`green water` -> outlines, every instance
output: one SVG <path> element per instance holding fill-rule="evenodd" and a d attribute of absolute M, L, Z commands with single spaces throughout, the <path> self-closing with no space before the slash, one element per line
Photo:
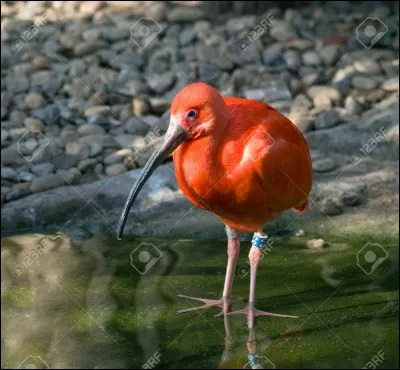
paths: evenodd
<path fill-rule="evenodd" d="M 2 239 L 2 368 L 28 367 L 141 368 L 246 368 L 248 331 L 245 316 L 233 316 L 229 326 L 232 336 L 231 349 L 222 362 L 225 345 L 224 317 L 214 317 L 218 309 L 175 315 L 177 310 L 195 306 L 196 302 L 176 297 L 180 294 L 215 299 L 220 297 L 224 279 L 226 258 L 225 242 L 213 240 L 140 240 L 127 238 L 121 241 L 96 238 L 72 243 L 64 236 L 45 236 L 37 234 L 27 234 Z M 398 239 L 383 235 L 373 237 L 375 246 L 367 246 L 362 255 L 375 248 L 375 255 L 382 254 L 373 268 L 371 264 L 362 265 L 366 273 L 357 264 L 356 254 L 371 240 L 370 235 L 336 236 L 323 236 L 330 244 L 319 251 L 306 248 L 306 242 L 313 237 L 278 237 L 259 265 L 256 307 L 278 313 L 298 315 L 298 319 L 262 317 L 256 319 L 257 354 L 262 367 L 271 368 L 398 368 Z M 233 307 L 240 308 L 246 304 L 249 286 L 247 264 L 248 242 L 243 242 L 233 289 L 233 298 L 242 298 Z"/>

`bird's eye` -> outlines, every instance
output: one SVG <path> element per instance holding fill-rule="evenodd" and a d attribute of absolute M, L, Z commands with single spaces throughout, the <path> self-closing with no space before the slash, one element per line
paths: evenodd
<path fill-rule="evenodd" d="M 193 120 L 197 118 L 198 117 L 198 113 L 197 110 L 193 109 L 192 109 L 190 110 L 189 110 L 187 114 L 187 118 L 190 120 Z"/>

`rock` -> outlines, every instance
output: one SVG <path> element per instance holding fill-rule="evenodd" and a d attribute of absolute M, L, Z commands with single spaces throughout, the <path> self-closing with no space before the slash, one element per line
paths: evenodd
<path fill-rule="evenodd" d="M 149 130 L 149 126 L 140 120 L 139 120 L 135 117 L 131 117 L 125 124 L 125 131 L 130 134 L 139 135 L 146 135 Z"/>
<path fill-rule="evenodd" d="M 299 53 L 295 50 L 290 50 L 290 49 L 283 53 L 283 56 L 286 62 L 287 66 L 291 69 L 296 70 L 300 67 L 301 63 L 301 59 Z"/>
<path fill-rule="evenodd" d="M 25 96 L 25 104 L 31 109 L 37 109 L 42 107 L 45 103 L 45 101 L 41 94 L 37 93 L 31 93 Z"/>
<path fill-rule="evenodd" d="M 179 42 L 181 46 L 187 46 L 191 44 L 194 40 L 196 36 L 196 33 L 193 27 L 185 27 L 179 34 Z"/>
<path fill-rule="evenodd" d="M 138 137 L 134 135 L 129 135 L 123 134 L 125 135 L 119 135 L 113 138 L 117 142 L 121 149 L 128 149 L 132 148 L 132 145 L 133 141 Z"/>
<path fill-rule="evenodd" d="M 17 173 L 13 168 L 9 167 L 2 167 L 1 170 L 1 179 L 9 180 L 14 181 L 18 181 Z"/>
<path fill-rule="evenodd" d="M 377 75 L 381 73 L 381 69 L 379 65 L 375 60 L 371 59 L 366 59 L 364 60 L 358 60 L 354 62 L 354 64 L 355 70 L 361 73 L 369 75 Z"/>
<path fill-rule="evenodd" d="M 156 2 L 151 4 L 150 8 L 147 11 L 147 15 L 153 19 L 157 22 L 163 21 L 166 19 L 167 13 L 167 7 L 165 3 L 166 2 L 161 1 L 160 2 Z"/>
<path fill-rule="evenodd" d="M 361 191 L 351 190 L 347 190 L 349 191 L 346 191 L 340 195 L 340 201 L 341 201 L 343 205 L 352 207 L 361 205 L 362 204 L 366 203 L 366 200 L 364 196 Z"/>
<path fill-rule="evenodd" d="M 106 167 L 105 170 L 106 175 L 111 177 L 112 176 L 116 176 L 125 172 L 126 172 L 126 169 L 123 163 L 118 163 Z"/>
<path fill-rule="evenodd" d="M 39 57 L 35 57 L 32 62 L 34 66 L 38 69 L 49 69 L 50 66 L 49 61 L 45 56 L 37 56 Z"/>
<path fill-rule="evenodd" d="M 296 127 L 303 133 L 309 132 L 312 128 L 313 126 L 314 120 L 310 117 L 304 112 L 294 112 L 290 114 L 288 118 L 296 125 Z"/>
<path fill-rule="evenodd" d="M 77 142 L 68 142 L 65 147 L 65 150 L 66 154 L 79 156 L 82 160 L 88 158 L 89 154 L 89 146 L 87 142 L 82 140 L 81 140 Z"/>
<path fill-rule="evenodd" d="M 304 64 L 306 65 L 313 66 L 317 66 L 321 64 L 322 63 L 321 59 L 317 53 L 313 51 L 307 51 L 303 53 L 302 58 Z"/>
<path fill-rule="evenodd" d="M 18 181 L 25 182 L 31 182 L 37 178 L 37 176 L 30 172 L 26 171 L 19 171 L 18 174 Z"/>
<path fill-rule="evenodd" d="M 10 117 L 11 121 L 18 125 L 18 126 L 23 124 L 26 117 L 25 113 L 24 113 L 20 111 L 12 111 L 10 115 Z M 3 127 L 3 124 L 2 125 Z"/>
<path fill-rule="evenodd" d="M 329 199 L 324 199 L 321 203 L 321 207 L 320 209 L 322 213 L 328 216 L 334 216 L 339 215 L 343 213 L 343 210 L 340 205 L 339 205 L 331 199 L 327 198 Z"/>
<path fill-rule="evenodd" d="M 152 109 L 152 111 L 156 114 L 162 115 L 163 114 L 167 111 L 169 110 L 171 102 L 169 100 L 162 98 L 150 98 L 149 102 L 150 102 Z"/>
<path fill-rule="evenodd" d="M 150 104 L 147 100 L 138 98 L 134 98 L 132 102 L 132 106 L 133 114 L 138 117 L 145 115 L 149 113 L 151 108 L 150 105 Z"/>
<path fill-rule="evenodd" d="M 104 115 L 108 116 L 110 113 L 110 109 L 108 106 L 102 105 L 98 105 L 94 106 L 91 106 L 86 108 L 84 112 L 85 116 L 99 116 Z"/>
<path fill-rule="evenodd" d="M 296 96 L 292 103 L 291 108 L 291 112 L 308 112 L 311 107 L 312 107 L 312 103 L 309 98 L 305 95 L 304 94 L 300 94 Z"/>
<path fill-rule="evenodd" d="M 261 89 L 246 89 L 244 92 L 244 96 L 246 99 L 250 99 L 254 100 L 263 101 L 265 97 L 265 93 L 263 89 L 259 88 Z"/>
<path fill-rule="evenodd" d="M 13 201 L 21 198 L 30 194 L 31 194 L 30 183 L 24 183 L 20 184 L 15 184 L 11 190 L 11 191 L 7 193 L 6 198 L 7 202 Z"/>
<path fill-rule="evenodd" d="M 296 38 L 295 39 L 290 41 L 285 44 L 287 48 L 293 48 L 300 51 L 304 51 L 313 47 L 314 46 L 314 42 L 310 40 L 306 39 L 302 39 Z"/>
<path fill-rule="evenodd" d="M 79 127 L 77 131 L 80 135 L 84 136 L 89 135 L 101 134 L 105 134 L 105 129 L 102 127 L 97 125 L 91 124 L 87 123 L 89 124 L 84 124 L 80 126 Z"/>
<path fill-rule="evenodd" d="M 80 155 L 76 155 L 66 154 L 62 153 L 53 157 L 52 163 L 54 164 L 55 168 L 60 169 L 68 169 L 74 166 L 78 163 L 80 159 Z"/>
<path fill-rule="evenodd" d="M 306 246 L 311 249 L 319 249 L 323 248 L 326 243 L 325 242 L 323 239 L 312 239 L 307 241 Z"/>
<path fill-rule="evenodd" d="M 55 172 L 55 168 L 53 164 L 49 162 L 45 163 L 43 163 L 35 165 L 31 168 L 31 172 L 40 177 L 48 175 L 54 172 Z"/>
<path fill-rule="evenodd" d="M 325 112 L 321 113 L 316 119 L 314 123 L 314 127 L 317 129 L 324 129 L 329 128 L 335 126 L 339 123 L 340 119 L 340 115 L 336 109 L 332 109 L 332 110 Z"/>
<path fill-rule="evenodd" d="M 42 87 L 49 83 L 55 77 L 53 72 L 51 71 L 43 70 L 45 71 L 40 71 L 36 72 L 31 75 L 31 82 L 32 86 L 38 87 Z"/>
<path fill-rule="evenodd" d="M 331 44 L 324 47 L 320 50 L 319 51 L 319 55 L 325 65 L 326 66 L 330 66 L 334 64 L 338 59 L 340 55 L 340 45 L 336 44 Z"/>
<path fill-rule="evenodd" d="M 199 8 L 179 6 L 175 8 L 168 12 L 167 17 L 168 21 L 172 23 L 189 23 L 198 21 L 205 18 L 205 11 Z"/>
<path fill-rule="evenodd" d="M 323 96 L 327 98 L 331 101 L 336 103 L 340 101 L 341 97 L 341 96 L 340 92 L 335 88 L 330 86 L 321 85 L 317 85 L 319 86 L 314 86 L 309 89 L 307 93 L 313 100 L 319 96 Z"/>
<path fill-rule="evenodd" d="M 397 77 L 386 80 L 382 85 L 383 90 L 391 92 L 394 91 L 399 91 L 399 78 L 397 75 Z"/>
<path fill-rule="evenodd" d="M 64 184 L 69 186 L 77 182 L 78 177 L 81 175 L 80 171 L 76 168 L 72 168 L 68 170 L 61 169 L 57 171 L 56 175 L 60 177 L 63 180 Z"/>
<path fill-rule="evenodd" d="M 38 178 L 33 181 L 30 188 L 33 193 L 41 192 L 47 190 L 56 188 L 64 185 L 64 181 L 62 177 L 60 175 L 54 174 L 51 174 Z"/>
<path fill-rule="evenodd" d="M 132 150 L 130 149 L 122 149 L 120 150 L 115 152 L 111 154 L 104 158 L 103 163 L 106 165 L 110 165 L 123 162 L 124 158 L 132 153 Z"/>
<path fill-rule="evenodd" d="M 84 172 L 85 172 L 88 170 L 94 170 L 94 169 L 97 164 L 97 160 L 93 158 L 87 158 L 89 159 L 85 159 L 79 162 L 77 167 L 79 171 Z"/>
<path fill-rule="evenodd" d="M 277 20 L 273 19 L 272 23 L 272 27 L 270 29 L 270 36 L 274 39 L 281 42 L 289 40 L 297 37 L 296 32 L 292 25 L 285 21 L 281 20 Z"/>
<path fill-rule="evenodd" d="M 32 116 L 38 119 L 42 122 L 47 125 L 56 124 L 60 118 L 60 109 L 58 104 L 50 104 L 52 105 L 47 105 L 46 107 L 32 111 Z"/>
<path fill-rule="evenodd" d="M 321 173 L 328 172 L 329 172 L 337 168 L 337 164 L 332 158 L 326 157 L 328 158 L 323 158 L 313 161 L 312 166 L 313 170 L 317 172 L 323 172 Z"/>
<path fill-rule="evenodd" d="M 362 111 L 363 111 L 362 107 L 359 103 L 355 98 L 351 96 L 347 96 L 345 100 L 344 106 L 345 110 L 345 114 L 349 116 L 357 116 L 361 115 Z"/>
<path fill-rule="evenodd" d="M 29 80 L 26 75 L 22 74 L 14 75 L 9 74 L 6 79 L 6 84 L 8 91 L 9 95 L 14 95 L 23 92 L 27 91 L 29 88 L 30 84 Z"/>
<path fill-rule="evenodd" d="M 352 78 L 351 82 L 353 87 L 359 89 L 367 90 L 371 90 L 375 88 L 377 86 L 377 82 L 373 79 L 369 77 L 360 76 L 356 76 Z"/>
<path fill-rule="evenodd" d="M 171 73 L 164 73 L 160 75 L 154 75 L 146 76 L 146 79 L 147 83 L 152 90 L 159 94 L 162 94 L 170 90 L 173 86 L 175 82 L 175 76 Z"/>
<path fill-rule="evenodd" d="M 41 121 L 35 118 L 29 117 L 27 117 L 24 121 L 24 125 L 28 130 L 37 131 L 42 131 L 44 128 L 44 126 Z"/>
<path fill-rule="evenodd" d="M 106 42 L 102 41 L 96 41 L 94 42 L 82 42 L 78 44 L 74 47 L 74 53 L 76 57 L 81 57 L 95 52 L 103 48 L 107 48 L 108 44 Z"/>
<path fill-rule="evenodd" d="M 94 141 L 90 141 L 89 144 L 89 156 L 91 157 L 95 157 L 103 152 L 103 143 L 101 142 Z"/>

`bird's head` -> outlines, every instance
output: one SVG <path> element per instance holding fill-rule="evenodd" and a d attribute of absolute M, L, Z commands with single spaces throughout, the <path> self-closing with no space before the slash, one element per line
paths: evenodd
<path fill-rule="evenodd" d="M 154 171 L 179 145 L 188 140 L 194 140 L 201 137 L 209 135 L 213 132 L 224 127 L 228 120 L 227 108 L 223 98 L 219 92 L 211 86 L 204 83 L 195 83 L 186 87 L 179 92 L 174 99 L 171 106 L 171 113 L 170 124 L 163 140 L 148 160 L 143 168 L 141 173 L 133 186 L 128 197 L 119 221 L 118 230 L 118 238 L 121 238 L 129 211 L 140 190 Z"/>

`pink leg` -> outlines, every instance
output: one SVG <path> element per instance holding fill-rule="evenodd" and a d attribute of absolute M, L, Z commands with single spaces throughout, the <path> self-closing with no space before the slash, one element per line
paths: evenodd
<path fill-rule="evenodd" d="M 239 238 L 234 230 L 226 226 L 226 230 L 228 238 L 228 243 L 227 247 L 228 257 L 227 267 L 222 299 L 218 300 L 204 299 L 181 295 L 177 295 L 180 297 L 200 301 L 205 303 L 201 306 L 178 311 L 177 313 L 191 312 L 210 308 L 219 307 L 222 309 L 222 313 L 226 313 L 229 312 L 231 303 L 231 294 L 235 271 L 240 248 L 240 242 Z"/>
<path fill-rule="evenodd" d="M 252 246 L 249 253 L 250 269 L 250 283 L 249 302 L 246 308 L 236 311 L 228 313 L 228 315 L 242 314 L 246 314 L 248 317 L 248 328 L 250 329 L 254 328 L 254 321 L 255 317 L 260 316 L 271 316 L 291 318 L 297 318 L 297 316 L 278 314 L 268 312 L 259 310 L 255 308 L 256 277 L 258 265 L 261 255 L 261 249 L 253 245 Z M 257 231 L 261 235 L 266 235 L 261 231 Z"/>

